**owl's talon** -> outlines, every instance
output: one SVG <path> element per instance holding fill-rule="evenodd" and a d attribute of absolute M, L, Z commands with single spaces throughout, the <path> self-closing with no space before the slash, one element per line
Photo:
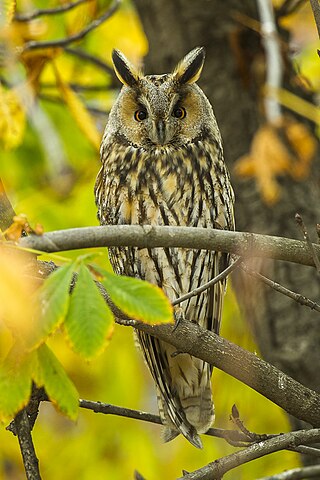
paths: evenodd
<path fill-rule="evenodd" d="M 180 322 L 185 320 L 185 317 L 183 309 L 180 307 L 175 307 L 174 312 L 174 316 L 175 324 L 173 329 L 173 333 L 176 330 L 180 323 Z"/>

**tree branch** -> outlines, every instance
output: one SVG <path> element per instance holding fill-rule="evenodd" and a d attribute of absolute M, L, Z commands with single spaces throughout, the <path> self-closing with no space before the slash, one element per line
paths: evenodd
<path fill-rule="evenodd" d="M 112 6 L 102 15 L 98 18 L 92 21 L 89 25 L 79 32 L 75 34 L 68 37 L 56 40 L 39 42 L 35 41 L 31 41 L 25 44 L 22 51 L 28 51 L 37 49 L 41 49 L 51 47 L 64 47 L 76 41 L 82 40 L 85 36 L 98 27 L 114 14 L 118 8 L 121 0 L 114 0 Z"/>
<path fill-rule="evenodd" d="M 32 439 L 31 432 L 28 415 L 25 409 L 24 409 L 16 415 L 14 422 L 15 426 L 15 430 L 18 437 L 20 448 L 23 459 L 26 476 L 28 480 L 41 480 L 39 469 L 39 462 L 36 455 Z"/>
<path fill-rule="evenodd" d="M 68 3 L 52 8 L 42 9 L 38 9 L 31 12 L 25 14 L 21 14 L 17 13 L 14 16 L 14 20 L 20 22 L 27 22 L 37 18 L 41 16 L 50 15 L 54 15 L 64 13 L 84 3 L 88 3 L 93 0 L 76 0 L 78 1 Z"/>
<path fill-rule="evenodd" d="M 95 401 L 80 399 L 79 402 L 79 407 L 91 410 L 95 413 L 110 414 L 138 420 L 160 425 L 162 425 L 162 423 L 159 415 L 152 414 L 141 411 Z M 250 437 L 239 430 L 228 429 L 210 428 L 204 435 L 220 438 L 226 440 L 229 444 L 237 446 L 240 442 L 248 444 L 259 442 L 259 441 L 268 439 L 280 436 L 284 434 L 269 434 L 259 435 L 251 433 Z M 300 445 L 302 446 L 288 447 L 288 450 L 320 457 L 320 450 L 316 448 Z"/>
<path fill-rule="evenodd" d="M 159 415 L 147 413 L 142 411 L 126 408 L 104 403 L 81 399 L 79 399 L 79 407 L 91 410 L 96 413 L 100 413 L 121 416 L 151 423 L 162 425 L 162 423 Z M 213 436 L 219 438 L 226 439 L 235 442 L 243 442 L 248 441 L 248 438 L 242 433 L 236 430 L 232 430 L 215 428 L 210 428 L 205 435 Z"/>
<path fill-rule="evenodd" d="M 299 480 L 309 478 L 320 478 L 320 465 L 311 466 L 302 468 L 298 468 L 284 471 L 284 472 L 270 476 L 257 479 L 260 480 Z"/>
<path fill-rule="evenodd" d="M 306 306 L 315 311 L 320 312 L 320 306 L 319 304 L 300 294 L 292 291 L 283 286 L 278 283 L 255 271 L 250 269 L 246 265 L 242 265 L 241 268 L 243 270 L 249 275 L 261 281 L 268 286 L 273 289 L 282 294 L 287 296 L 295 301 L 301 305 Z"/>
<path fill-rule="evenodd" d="M 114 71 L 109 65 L 99 58 L 82 50 L 78 48 L 67 47 L 63 50 L 69 54 L 77 57 L 93 64 L 112 76 L 112 79 L 115 79 L 115 76 Z M 117 86 L 119 86 L 119 83 L 117 83 Z"/>
<path fill-rule="evenodd" d="M 137 322 L 131 322 L 131 325 L 138 329 L 156 337 L 176 347 L 178 352 L 184 352 L 208 362 L 249 386 L 279 406 L 292 415 L 316 427 L 320 427 L 320 394 L 304 386 L 254 354 L 209 331 L 202 328 L 197 324 L 181 320 L 177 326 L 167 325 L 149 325 Z M 120 325 L 122 320 L 117 320 Z"/>
<path fill-rule="evenodd" d="M 172 302 L 173 306 L 177 305 L 190 298 L 194 296 L 200 295 L 202 292 L 208 289 L 218 282 L 224 279 L 244 261 L 241 257 L 237 259 L 232 263 L 224 270 L 219 274 L 213 278 L 208 282 L 193 290 L 181 296 Z"/>
<path fill-rule="evenodd" d="M 118 246 L 134 246 L 142 248 L 167 247 L 175 247 L 223 251 L 245 257 L 260 257 L 271 258 L 311 266 L 315 265 L 308 245 L 303 241 L 286 238 L 242 232 L 237 232 L 206 228 L 158 226 L 119 225 L 115 226 L 85 227 L 48 232 L 41 236 L 31 235 L 22 239 L 17 243 L 22 247 L 31 248 L 49 253 L 84 248 Z M 320 245 L 312 244 L 316 254 L 320 257 Z"/>
<path fill-rule="evenodd" d="M 262 38 L 266 54 L 266 61 L 267 73 L 266 84 L 268 88 L 277 90 L 281 87 L 282 81 L 283 64 L 279 40 L 275 23 L 273 7 L 271 0 L 257 0 L 258 9 L 261 23 L 261 30 Z M 276 124 L 281 120 L 282 114 L 280 105 L 276 97 L 266 93 L 264 104 L 265 106 L 265 115 L 268 122 Z"/>
<path fill-rule="evenodd" d="M 320 429 L 311 429 L 292 432 L 251 445 L 244 449 L 219 459 L 191 473 L 190 472 L 177 480 L 211 480 L 214 478 L 220 478 L 227 472 L 237 467 L 238 466 L 274 452 L 285 449 L 290 446 L 295 445 L 299 445 L 303 443 L 312 443 L 320 441 Z"/>

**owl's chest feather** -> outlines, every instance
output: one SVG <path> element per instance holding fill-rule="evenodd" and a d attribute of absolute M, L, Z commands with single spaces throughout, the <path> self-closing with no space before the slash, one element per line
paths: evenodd
<path fill-rule="evenodd" d="M 226 173 L 221 152 L 218 145 L 214 145 L 209 149 L 200 148 L 193 145 L 167 152 L 155 152 L 151 155 L 137 150 L 129 149 L 125 152 L 115 154 L 114 150 L 107 154 L 98 178 L 96 188 L 101 223 L 110 224 L 139 224 L 176 225 L 214 227 L 216 223 L 225 229 L 226 222 L 224 205 L 231 200 L 232 193 L 225 179 Z"/>

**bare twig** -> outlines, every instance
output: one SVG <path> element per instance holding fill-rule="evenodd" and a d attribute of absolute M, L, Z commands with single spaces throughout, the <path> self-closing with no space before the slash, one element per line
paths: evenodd
<path fill-rule="evenodd" d="M 89 25 L 79 32 L 75 34 L 68 37 L 56 40 L 39 42 L 35 41 L 31 41 L 25 44 L 23 51 L 27 51 L 51 47 L 64 47 L 74 42 L 82 39 L 89 33 L 98 27 L 114 14 L 118 8 L 121 0 L 114 0 L 112 5 L 106 12 L 96 19 L 92 21 Z"/>
<path fill-rule="evenodd" d="M 78 48 L 67 47 L 63 50 L 69 54 L 75 56 L 93 64 L 112 76 L 115 79 L 115 75 L 113 69 L 106 63 L 101 59 Z M 118 82 L 117 85 L 119 85 Z"/>
<path fill-rule="evenodd" d="M 99 84 L 94 85 L 94 84 L 89 85 L 71 82 L 72 83 L 68 83 L 68 86 L 73 90 L 79 92 L 83 91 L 94 92 L 106 91 L 110 90 L 110 85 L 108 84 L 99 85 Z M 41 82 L 40 87 L 42 90 L 51 89 L 49 90 L 57 88 L 57 84 L 52 82 L 53 83 L 42 83 Z"/>
<path fill-rule="evenodd" d="M 308 298 L 298 293 L 292 291 L 283 286 L 278 283 L 251 269 L 247 266 L 243 264 L 241 267 L 241 269 L 251 276 L 261 281 L 270 287 L 278 292 L 287 296 L 303 306 L 306 306 L 313 310 L 320 312 L 320 305 Z"/>
<path fill-rule="evenodd" d="M 54 15 L 63 13 L 69 11 L 74 8 L 84 3 L 88 3 L 93 0 L 76 0 L 78 1 L 68 3 L 52 8 L 42 9 L 38 9 L 33 11 L 29 13 L 23 14 L 16 13 L 13 20 L 20 22 L 27 22 L 36 18 L 47 15 Z"/>
<path fill-rule="evenodd" d="M 276 14 L 277 18 L 290 15 L 294 13 L 308 1 L 306 0 L 285 0 L 280 7 L 276 10 Z"/>
<path fill-rule="evenodd" d="M 318 33 L 319 39 L 320 37 L 320 7 L 319 0 L 310 0 L 310 2 L 312 9 L 316 25 Z"/>
<path fill-rule="evenodd" d="M 266 54 L 266 61 L 267 69 L 266 80 L 267 92 L 268 88 L 275 89 L 280 89 L 282 82 L 282 76 L 283 64 L 280 47 L 275 21 L 273 7 L 271 0 L 257 0 L 258 7 L 261 24 L 261 32 Z M 271 123 L 278 123 L 282 116 L 281 108 L 277 98 L 266 93 L 265 102 L 265 113 L 267 121 Z"/>
<path fill-rule="evenodd" d="M 17 414 L 14 421 L 16 433 L 18 437 L 21 452 L 23 459 L 26 476 L 28 480 L 41 480 L 39 469 L 39 462 L 36 455 L 32 439 L 31 432 L 28 415 L 25 409 Z"/>
<path fill-rule="evenodd" d="M 194 296 L 200 295 L 202 292 L 208 289 L 218 282 L 224 279 L 243 262 L 243 258 L 238 258 L 233 262 L 223 271 L 215 277 L 208 282 L 180 297 L 173 301 L 172 304 L 174 306 L 181 303 L 186 300 Z"/>
<path fill-rule="evenodd" d="M 298 213 L 296 213 L 295 218 L 296 222 L 300 229 L 313 257 L 315 267 L 316 267 L 318 273 L 320 274 L 320 261 L 314 249 L 306 227 L 303 220 L 302 216 Z"/>
<path fill-rule="evenodd" d="M 274 452 L 285 449 L 291 445 L 299 445 L 302 443 L 312 443 L 320 441 L 320 429 L 311 429 L 292 432 L 251 445 L 244 449 L 219 459 L 191 473 L 185 475 L 178 480 L 207 480 L 211 480 L 214 478 L 221 478 L 225 473 L 230 471 L 238 466 Z"/>
<path fill-rule="evenodd" d="M 311 466 L 302 468 L 297 468 L 285 471 L 281 473 L 266 477 L 261 478 L 258 480 L 298 480 L 310 478 L 320 478 L 320 465 Z"/>
<path fill-rule="evenodd" d="M 19 241 L 19 246 L 47 252 L 56 252 L 84 248 L 114 246 L 133 246 L 142 248 L 173 247 L 222 251 L 245 257 L 256 257 L 271 258 L 300 264 L 314 266 L 314 260 L 308 247 L 304 241 L 272 236 L 205 228 L 160 226 L 117 225 L 113 226 L 87 227 L 49 232 L 41 236 L 31 235 Z M 320 246 L 314 244 L 313 246 L 318 255 L 320 255 Z"/>
<path fill-rule="evenodd" d="M 134 480 L 146 480 L 146 478 L 141 475 L 138 471 L 135 471 L 134 474 Z"/>
<path fill-rule="evenodd" d="M 162 423 L 159 415 L 152 414 L 141 411 L 99 402 L 81 399 L 79 399 L 79 407 L 91 410 L 96 413 L 108 414 L 115 415 L 161 425 Z M 246 445 L 263 440 L 283 435 L 269 434 L 258 434 L 251 432 L 249 435 L 237 430 L 228 429 L 210 428 L 204 435 L 220 438 L 225 440 L 229 443 L 235 445 L 241 442 Z M 291 446 L 287 448 L 290 450 L 295 451 L 320 457 L 320 450 L 312 447 L 304 446 Z"/>

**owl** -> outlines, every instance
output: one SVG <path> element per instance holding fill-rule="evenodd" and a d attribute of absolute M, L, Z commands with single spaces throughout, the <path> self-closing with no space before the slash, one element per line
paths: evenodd
<path fill-rule="evenodd" d="M 120 93 L 111 110 L 101 144 L 101 167 L 94 186 L 99 220 L 102 225 L 158 225 L 234 229 L 233 192 L 224 160 L 220 134 L 212 108 L 206 96 L 196 83 L 201 73 L 205 57 L 204 48 L 195 48 L 182 59 L 170 74 L 145 75 L 133 66 L 120 51 L 114 50 L 112 56 L 115 73 L 123 85 Z M 211 388 L 212 366 L 188 354 L 176 353 L 174 346 L 137 330 L 137 339 L 156 386 L 159 411 L 164 426 L 164 441 L 170 441 L 180 433 L 196 447 L 203 448 L 199 434 L 207 432 L 214 420 L 214 411 Z M 116 273 L 139 278 L 160 286 L 171 301 L 209 281 L 229 265 L 229 256 L 225 253 L 195 249 L 115 247 L 109 249 L 110 261 Z M 225 279 L 179 305 L 179 316 L 215 333 L 219 332 L 225 286 Z"/>

